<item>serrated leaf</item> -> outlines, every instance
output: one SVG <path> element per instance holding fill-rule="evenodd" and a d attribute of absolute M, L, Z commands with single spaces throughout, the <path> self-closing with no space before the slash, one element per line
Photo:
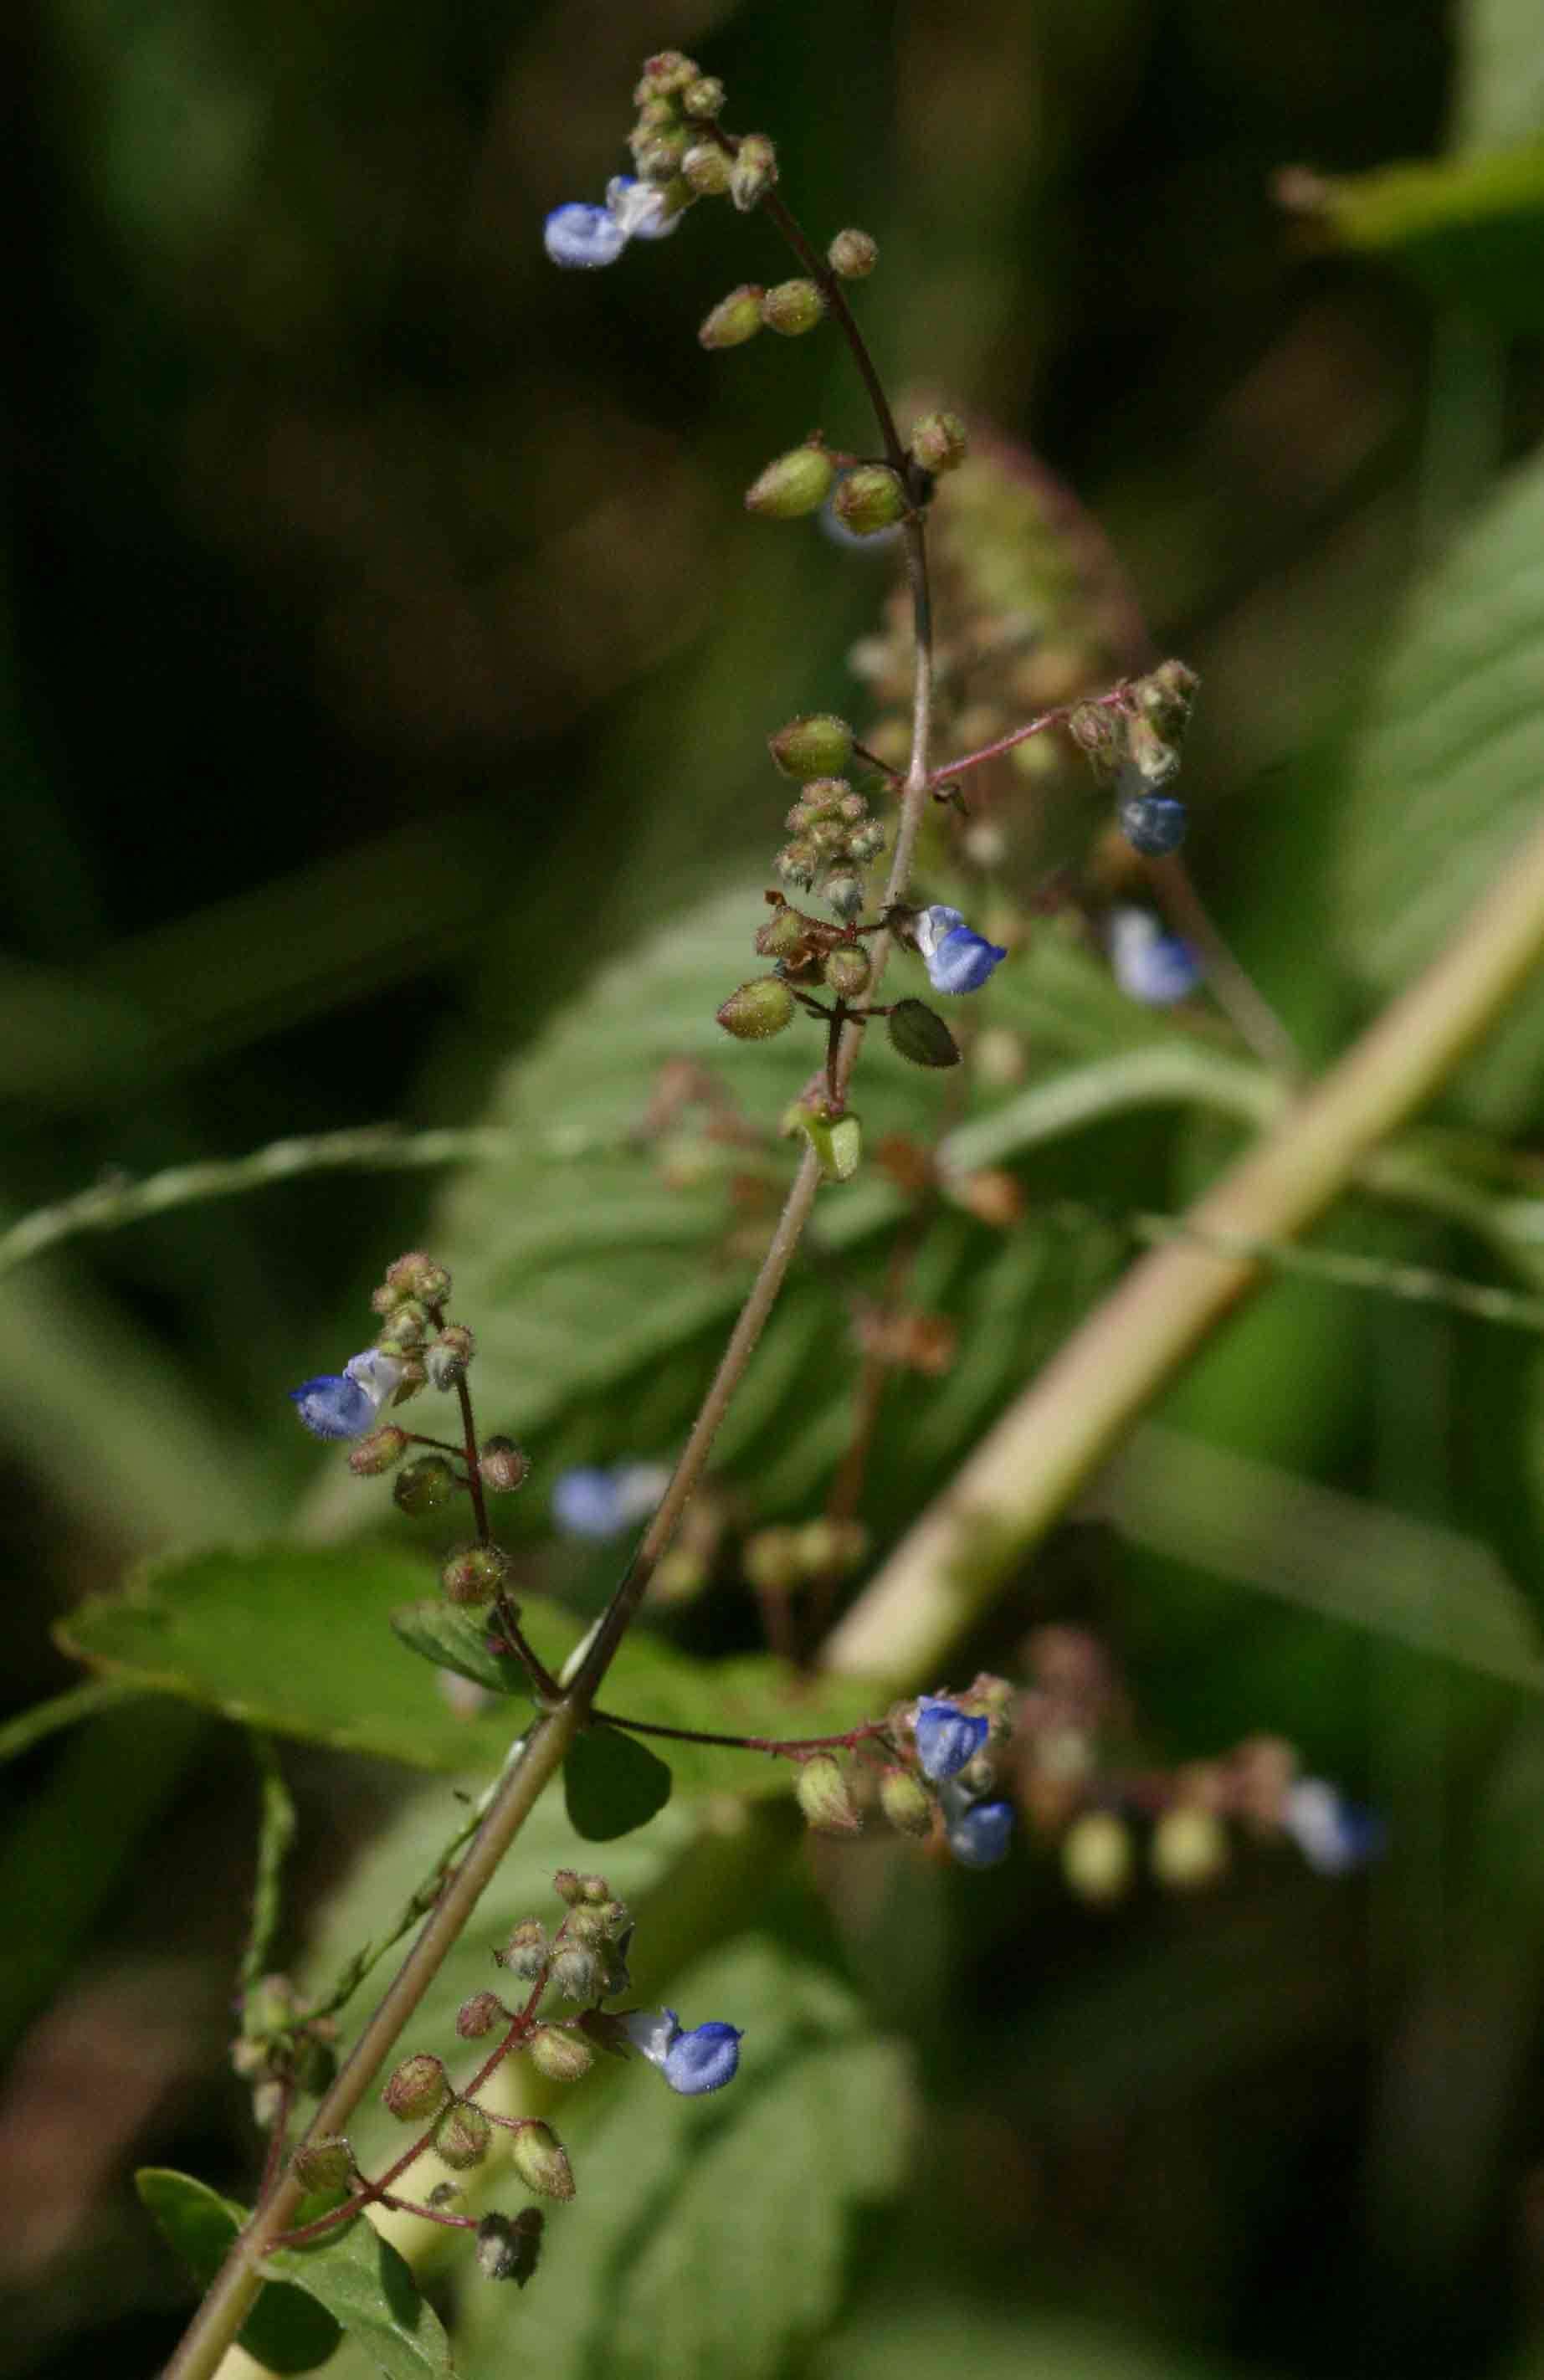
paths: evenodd
<path fill-rule="evenodd" d="M 431 1599 L 394 1610 L 390 1625 L 401 1644 L 435 1666 L 444 1668 L 498 1694 L 517 1694 L 527 1689 L 526 1674 L 516 1655 L 490 1649 L 488 1622 L 442 1599 Z"/>
<path fill-rule="evenodd" d="M 671 1985 L 686 2024 L 716 2017 L 744 2028 L 740 2070 L 733 2085 L 706 2102 L 678 2099 L 642 2061 L 632 2061 L 605 2094 L 576 2093 L 565 2105 L 563 2131 L 576 2168 L 582 2219 L 549 2225 L 541 2280 L 520 2304 L 520 2355 L 552 2380 L 772 2380 L 841 2308 L 856 2212 L 896 2190 L 909 2152 L 906 2063 L 897 2046 L 873 2034 L 847 1988 L 762 1937 L 741 1942 Z M 465 2380 L 506 2380 L 510 2327 L 492 2290 L 464 2289 L 456 2340 Z"/>
<path fill-rule="evenodd" d="M 1544 324 L 1544 296 L 1538 270 L 1539 244 L 1544 236 L 1544 142 L 1529 146 L 1450 159 L 1396 164 L 1360 176 L 1311 180 L 1304 185 L 1298 207 L 1336 246 L 1387 259 L 1411 273 L 1437 298 L 1485 315 L 1508 329 L 1536 329 Z"/>
<path fill-rule="evenodd" d="M 1342 824 L 1335 887 L 1342 940 L 1348 961 L 1380 996 L 1390 994 L 1432 957 L 1464 913 L 1502 871 L 1538 819 L 1544 770 L 1544 456 L 1515 472 L 1428 578 L 1407 614 L 1371 697 L 1367 722 L 1356 745 Z M 1536 1100 L 1544 1045 L 1544 990 L 1535 981 L 1466 1068 L 1452 1092 L 1476 1118 L 1496 1127 L 1514 1123 Z"/>
<path fill-rule="evenodd" d="M 308 2249 L 277 2249 L 262 2261 L 264 2273 L 298 2287 L 366 2351 L 386 2380 L 450 2380 L 453 2369 L 446 2333 L 400 2253 L 366 2221 L 356 2223 L 336 2239 Z"/>
<path fill-rule="evenodd" d="M 670 1767 L 641 1742 L 621 1730 L 602 1726 L 587 1730 L 577 1738 L 563 1766 L 565 1805 L 576 1832 L 589 1841 L 611 1841 L 645 1825 L 669 1802 L 674 1781 Z"/>
<path fill-rule="evenodd" d="M 182 2258 L 201 2289 L 209 2287 L 249 2215 L 246 2208 L 219 2195 L 201 2181 L 171 2169 L 147 2168 L 135 2173 L 136 2192 L 168 2242 Z M 315 2369 L 335 2351 L 340 2336 L 340 2324 L 310 2294 L 277 2279 L 262 2288 L 239 2334 L 238 2344 L 260 2363 L 277 2374 L 298 2374 Z"/>
<path fill-rule="evenodd" d="M 507 1703 L 468 1718 L 452 1710 L 426 1665 L 410 1658 L 391 1627 L 405 1591 L 423 1585 L 424 1564 L 413 1555 L 373 1545 L 311 1547 L 284 1544 L 164 1560 L 141 1566 L 120 1595 L 89 1597 L 59 1628 L 64 1647 L 108 1674 L 192 1701 L 247 1723 L 456 1776 L 500 1764 L 519 1724 L 518 1706 Z M 635 1630 L 606 1680 L 607 1703 L 620 1713 L 673 1725 L 774 1737 L 840 1731 L 872 1714 L 873 1691 L 861 1681 L 826 1680 L 807 1687 L 781 1664 L 762 1656 L 707 1663 Z M 763 1758 L 684 1744 L 673 1765 L 678 1791 L 785 1791 L 786 1777 Z M 550 1604 L 526 1596 L 521 1612 L 539 1651 L 555 1669 L 577 1638 L 574 1620 Z"/>

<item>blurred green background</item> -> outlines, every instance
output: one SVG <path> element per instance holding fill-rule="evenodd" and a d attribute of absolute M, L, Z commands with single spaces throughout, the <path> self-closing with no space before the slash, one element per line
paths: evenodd
<path fill-rule="evenodd" d="M 868 436 L 847 364 L 830 334 L 704 356 L 695 326 L 727 286 L 785 271 L 770 227 L 713 206 L 595 278 L 548 266 L 541 219 L 618 171 L 640 56 L 679 43 L 729 85 L 728 122 L 778 138 L 785 194 L 812 233 L 870 228 L 882 261 L 857 301 L 888 381 L 938 390 L 1041 455 L 1096 514 L 1131 573 L 1156 640 L 1205 681 L 1187 767 L 1197 880 L 1312 1061 L 1332 1055 L 1503 857 L 1544 785 L 1543 507 L 1528 461 L 1544 423 L 1544 33 L 1533 0 L 1302 0 L 1289 12 L 1208 0 L 1014 0 L 417 8 L 245 0 L 41 0 L 8 18 L 6 157 L 14 294 L 0 683 L 0 1050 L 5 1221 L 89 1186 L 350 1123 L 477 1122 L 498 1075 L 622 951 L 730 886 L 752 917 L 784 804 L 761 739 L 793 710 L 855 705 L 845 656 L 881 600 L 886 565 L 743 515 L 742 486 L 818 421 L 838 443 Z M 1389 1863 L 1333 1889 L 1267 1861 L 1194 1906 L 1147 1890 L 1107 1917 L 1070 1903 L 1045 1856 L 983 1882 L 833 1858 L 770 1913 L 913 2059 L 896 2169 L 854 2180 L 859 2204 L 806 2318 L 672 2366 L 597 2330 L 574 2368 L 866 2376 L 911 2357 L 1064 2380 L 1528 2371 L 1544 2298 L 1544 1747 L 1534 1685 L 1477 1675 L 1465 1646 L 1478 1581 L 1534 1643 L 1544 1387 L 1537 1334 L 1390 1298 L 1284 1280 L 1164 1402 L 1174 1432 L 1420 1524 L 1387 1548 L 1390 1634 L 1313 1616 L 1363 1590 L 1242 1512 L 1222 1553 L 1192 1554 L 1210 1490 L 1182 1461 L 1054 1537 L 979 1654 L 1008 1672 L 1029 1619 L 1074 1619 L 1112 1641 L 1157 1757 L 1198 1756 L 1269 1728 L 1390 1815 Z M 126 2179 L 147 2157 L 249 2190 L 254 2143 L 222 2051 L 249 1883 L 254 1785 L 235 1731 L 155 1701 L 43 1742 L 3 1773 L 0 2374 L 153 2370 L 180 2331 L 180 2287 Z M 279 1392 L 351 1352 L 382 1261 L 431 1229 L 433 1176 L 326 1174 L 79 1240 L 0 1279 L 0 1517 L 12 1614 L 8 1709 L 70 1684 L 50 1622 L 141 1554 L 285 1528 L 319 1471 Z M 1179 1205 L 1236 1143 L 1235 1126 L 1161 1111 L 1053 1147 L 1019 1170 L 1031 1196 L 1113 1217 Z M 1531 1196 L 1544 1122 L 1537 1007 L 1444 1102 L 1480 1178 Z M 396 1771 L 306 1750 L 292 1756 L 304 1828 L 293 1941 L 403 1791 Z M 920 1474 L 935 1479 L 1109 1274 L 1112 1249 L 1078 1241 L 1021 1342 L 932 1428 Z M 1372 1208 L 1342 1218 L 1336 1245 L 1526 1286 L 1473 1231 Z M 1306 216 L 1277 202 L 1284 168 L 1356 177 L 1396 160 L 1441 160 L 1433 181 Z M 549 1398 L 553 1449 L 629 1452 L 621 1365 L 612 1404 Z M 468 2370 L 507 2369 L 541 2284 L 468 2316 Z M 909 1520 L 914 1454 L 896 1418 L 866 1517 L 881 1547 Z M 841 1436 L 791 1457 L 765 1517 L 813 1512 Z M 776 1399 L 730 1456 L 752 1502 L 784 1446 Z M 663 1451 L 714 1333 L 697 1330 L 654 1416 Z M 991 1312 L 967 1249 L 935 1291 L 962 1325 Z M 1402 724 L 1436 685 L 1460 697 L 1455 722 L 1412 748 Z M 740 1608 L 693 1622 L 709 1650 L 753 1641 Z M 565 1070 L 549 1063 L 537 1106 L 498 1111 L 561 1124 Z M 1490 640 L 1480 660 L 1441 641 L 1465 601 Z M 449 1212 L 477 1277 L 477 1190 Z"/>

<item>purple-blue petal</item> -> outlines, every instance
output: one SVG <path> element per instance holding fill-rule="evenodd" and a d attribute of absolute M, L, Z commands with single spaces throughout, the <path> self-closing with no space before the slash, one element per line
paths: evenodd
<path fill-rule="evenodd" d="M 596 1466 L 577 1466 L 561 1473 L 553 1483 L 550 1509 L 554 1526 L 565 1535 L 596 1539 L 611 1538 L 627 1524 L 614 1472 Z"/>
<path fill-rule="evenodd" d="M 1015 1818 L 1011 1805 L 1004 1802 L 975 1803 L 947 1828 L 947 1843 L 954 1857 L 961 1864 L 973 1868 L 985 1868 L 1000 1864 L 1008 1854 Z"/>
<path fill-rule="evenodd" d="M 967 1766 L 986 1742 L 990 1724 L 985 1717 L 967 1714 L 947 1700 L 927 1697 L 919 1701 L 913 1732 L 922 1773 L 934 1782 L 943 1782 Z"/>
<path fill-rule="evenodd" d="M 958 926 L 944 935 L 926 962 L 928 975 L 934 990 L 946 994 L 965 994 L 979 990 L 1007 953 L 1005 948 L 993 945 L 966 926 Z"/>
<path fill-rule="evenodd" d="M 669 2087 L 683 2095 L 700 2095 L 720 2089 L 733 2080 L 738 2068 L 741 2031 L 724 2022 L 712 2021 L 678 2034 L 665 2055 L 662 2068 Z"/>
<path fill-rule="evenodd" d="M 565 268 L 590 270 L 609 265 L 620 257 L 627 244 L 628 233 L 606 207 L 571 201 L 552 211 L 546 218 L 543 234 L 544 246 L 551 261 Z"/>
<path fill-rule="evenodd" d="M 288 1392 L 306 1428 L 320 1439 L 334 1440 L 350 1439 L 363 1434 L 374 1422 L 378 1403 L 359 1382 L 341 1376 L 318 1376 Z"/>

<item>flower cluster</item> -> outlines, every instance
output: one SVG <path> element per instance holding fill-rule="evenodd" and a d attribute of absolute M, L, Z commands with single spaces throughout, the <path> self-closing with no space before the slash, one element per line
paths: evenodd
<path fill-rule="evenodd" d="M 1067 721 L 1072 738 L 1087 754 L 1097 774 L 1113 792 L 1119 827 L 1133 849 L 1146 857 L 1164 857 L 1179 850 L 1188 823 L 1184 804 L 1170 789 L 1179 773 L 1182 746 L 1199 681 L 1185 663 L 1171 659 L 1145 676 L 1120 686 L 1113 698 L 1077 704 Z"/>
<path fill-rule="evenodd" d="M 857 1758 L 850 1770 L 833 1750 L 790 1748 L 799 1764 L 795 1793 L 808 1825 L 822 1832 L 850 1835 L 862 1826 L 860 1802 L 871 1792 L 887 1820 L 899 1831 L 937 1844 L 963 1865 L 979 1868 L 999 1864 L 1008 1854 L 1014 1825 L 1013 1806 L 1001 1796 L 1001 1769 L 1012 1731 L 1012 1690 L 1003 1681 L 982 1674 L 964 1695 L 927 1695 L 895 1707 L 885 1720 L 861 1730 L 851 1741 Z"/>

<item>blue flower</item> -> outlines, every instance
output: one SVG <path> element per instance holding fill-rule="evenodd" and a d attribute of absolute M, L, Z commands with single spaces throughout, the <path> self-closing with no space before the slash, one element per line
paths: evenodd
<path fill-rule="evenodd" d="M 918 1702 L 914 1730 L 918 1761 L 924 1775 L 936 1783 L 953 1777 L 971 1760 L 985 1743 L 990 1730 L 987 1718 L 968 1715 L 949 1700 L 925 1697 Z"/>
<path fill-rule="evenodd" d="M 650 240 L 666 237 L 678 227 L 682 212 L 671 206 L 663 189 L 626 176 L 617 176 L 609 184 L 604 207 L 573 201 L 553 210 L 546 218 L 543 237 L 548 258 L 562 268 L 596 269 L 615 262 L 632 238 Z"/>
<path fill-rule="evenodd" d="M 348 1361 L 340 1376 L 317 1376 L 289 1393 L 307 1429 L 322 1439 L 344 1440 L 360 1437 L 372 1427 L 381 1405 L 394 1393 L 402 1378 L 402 1365 L 371 1347 Z"/>
<path fill-rule="evenodd" d="M 986 1868 L 1002 1863 L 1008 1855 L 1014 1822 L 1013 1807 L 1004 1801 L 973 1803 L 947 1826 L 946 1839 L 951 1852 L 957 1862 L 971 1868 Z"/>
<path fill-rule="evenodd" d="M 1324 1779 L 1304 1777 L 1291 1785 L 1285 1793 L 1282 1820 L 1283 1828 L 1315 1872 L 1328 1876 L 1344 1875 L 1380 1854 L 1386 1842 L 1386 1828 L 1377 1814 L 1351 1802 Z"/>
<path fill-rule="evenodd" d="M 641 2055 L 662 2071 L 668 2085 L 682 2095 L 701 2095 L 723 2087 L 734 2079 L 738 2065 L 741 2031 L 723 2022 L 709 2021 L 689 2031 L 683 2030 L 673 2009 L 634 2011 L 623 2020 L 629 2037 Z"/>
<path fill-rule="evenodd" d="M 991 943 L 965 925 L 961 911 L 937 903 L 919 913 L 911 929 L 934 990 L 947 994 L 963 994 L 980 989 L 1008 952 Z"/>
<path fill-rule="evenodd" d="M 1165 856 L 1176 851 L 1184 842 L 1187 821 L 1185 807 L 1177 797 L 1148 792 L 1135 794 L 1119 801 L 1117 814 L 1121 830 L 1134 849 L 1144 856 Z"/>
<path fill-rule="evenodd" d="M 559 1475 L 553 1487 L 551 1511 L 553 1524 L 563 1534 L 597 1539 L 613 1537 L 653 1513 L 669 1482 L 669 1471 L 660 1463 L 622 1463 L 608 1469 L 597 1466 L 576 1466 Z"/>
<path fill-rule="evenodd" d="M 1157 918 L 1144 909 L 1122 906 L 1112 913 L 1108 928 L 1111 962 L 1116 982 L 1127 996 L 1147 1005 L 1168 1006 L 1186 998 L 1201 981 L 1201 969 L 1195 952 L 1180 938 L 1165 933 Z"/>

